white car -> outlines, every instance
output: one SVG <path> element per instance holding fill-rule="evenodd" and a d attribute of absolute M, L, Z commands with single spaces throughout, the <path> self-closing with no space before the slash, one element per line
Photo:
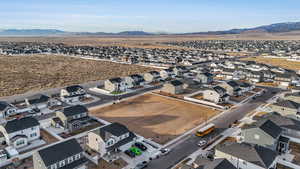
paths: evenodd
<path fill-rule="evenodd" d="M 163 156 L 168 154 L 170 151 L 170 149 L 165 148 L 160 150 L 161 154 L 162 156 L 163 154 Z"/>
<path fill-rule="evenodd" d="M 207 141 L 205 140 L 200 140 L 198 144 L 198 146 L 203 147 L 205 144 L 206 146 Z"/>

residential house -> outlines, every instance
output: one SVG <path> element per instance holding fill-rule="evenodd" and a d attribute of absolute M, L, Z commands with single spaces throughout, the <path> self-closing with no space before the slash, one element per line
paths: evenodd
<path fill-rule="evenodd" d="M 17 108 L 11 104 L 8 103 L 4 101 L 0 101 L 0 118 L 2 118 L 17 114 Z"/>
<path fill-rule="evenodd" d="M 162 79 L 174 78 L 176 75 L 173 70 L 172 68 L 168 68 L 170 69 L 165 69 L 160 71 L 160 75 Z"/>
<path fill-rule="evenodd" d="M 42 94 L 37 94 L 26 98 L 25 101 L 26 105 L 30 107 L 41 109 L 47 108 L 48 104 L 50 100 L 50 97 L 47 96 Z"/>
<path fill-rule="evenodd" d="M 87 144 L 89 148 L 99 153 L 101 157 L 112 154 L 113 153 L 121 151 L 125 151 L 129 148 L 130 148 L 132 144 L 135 140 L 136 139 L 136 135 L 130 131 L 127 127 L 119 123 L 114 123 L 101 127 L 93 131 L 88 133 L 88 142 Z"/>
<path fill-rule="evenodd" d="M 290 100 L 282 100 L 280 101 L 279 101 L 268 106 L 272 109 L 272 110 L 280 114 L 280 115 L 290 117 L 299 120 L 300 116 L 299 112 L 300 104 Z"/>
<path fill-rule="evenodd" d="M 157 71 L 151 71 L 149 72 L 144 74 L 144 78 L 147 82 L 151 83 L 152 82 L 157 82 L 161 80 L 162 79 L 159 72 Z"/>
<path fill-rule="evenodd" d="M 105 90 L 109 91 L 110 92 L 121 92 L 126 91 L 126 90 L 128 87 L 126 81 L 119 77 L 116 78 L 112 78 L 107 80 L 105 80 L 104 85 Z"/>
<path fill-rule="evenodd" d="M 289 139 L 283 136 L 282 135 L 282 131 L 281 127 L 276 124 L 272 121 L 267 119 L 267 120 L 260 121 L 252 124 L 251 125 L 247 125 L 242 128 L 242 134 L 243 142 L 249 143 L 251 144 L 255 144 L 269 148 L 280 153 L 284 153 L 288 151 L 289 149 Z"/>
<path fill-rule="evenodd" d="M 25 118 L 10 120 L 12 121 L 8 121 L 0 126 L 0 133 L 4 134 L 6 144 L 18 149 L 18 148 L 22 148 L 26 146 L 31 142 L 40 138 L 40 124 L 35 118 L 31 117 L 25 117 Z"/>
<path fill-rule="evenodd" d="M 173 70 L 176 76 L 183 76 L 184 74 L 189 72 L 190 71 L 186 68 L 188 67 L 182 66 L 177 66 L 173 68 Z"/>
<path fill-rule="evenodd" d="M 132 74 L 134 75 L 130 75 L 126 77 L 125 76 L 125 81 L 129 89 L 130 88 L 136 87 L 140 86 L 143 86 L 145 83 L 145 79 L 143 78 L 144 77 L 138 74 Z"/>
<path fill-rule="evenodd" d="M 74 86 L 69 86 L 63 89 L 61 89 L 60 96 L 62 101 L 69 103 L 72 103 L 77 102 L 81 99 L 85 97 L 86 97 L 86 92 L 83 88 L 82 86 L 76 85 L 72 85 Z"/>
<path fill-rule="evenodd" d="M 287 87 L 291 84 L 292 80 L 292 75 L 287 73 L 276 73 L 276 76 L 274 78 L 274 82 L 283 87 Z"/>
<path fill-rule="evenodd" d="M 76 140 L 77 139 L 71 139 L 66 141 L 58 143 L 37 151 L 33 153 L 33 161 L 34 169 L 87 169 L 87 165 L 88 161 L 86 157 L 84 155 L 84 151 L 80 145 Z"/>
<path fill-rule="evenodd" d="M 176 80 L 172 80 L 172 81 L 165 83 L 162 89 L 160 90 L 166 93 L 175 94 L 180 94 L 184 92 L 184 83 L 180 82 L 182 81 Z"/>
<path fill-rule="evenodd" d="M 233 79 L 234 75 L 235 69 L 227 68 L 223 68 L 221 74 L 222 76 L 221 77 L 226 80 L 229 80 Z"/>
<path fill-rule="evenodd" d="M 239 86 L 239 85 L 236 81 L 230 80 L 232 81 L 224 82 L 218 86 L 224 87 L 222 88 L 226 89 L 227 94 L 232 95 L 230 96 L 235 96 L 243 94 L 241 93 L 242 91 Z"/>
<path fill-rule="evenodd" d="M 251 71 L 253 72 L 249 72 L 246 74 L 247 80 L 249 80 L 250 82 L 257 83 L 262 82 L 263 78 L 263 73 L 259 71 Z"/>
<path fill-rule="evenodd" d="M 203 84 L 209 84 L 213 82 L 213 74 L 207 72 L 205 73 L 201 73 L 196 75 L 195 80 Z"/>
<path fill-rule="evenodd" d="M 268 148 L 262 146 L 249 144 L 245 143 L 225 143 L 217 146 L 215 152 L 215 158 L 225 158 L 233 164 L 236 168 L 243 169 L 271 169 L 276 168 L 277 163 L 278 159 L 276 151 L 274 151 Z"/>
<path fill-rule="evenodd" d="M 285 135 L 295 137 L 300 137 L 300 121 L 290 118 L 283 116 L 276 112 L 272 112 L 259 117 L 254 117 L 254 121 L 255 120 L 259 122 L 260 121 L 270 120 L 280 127 L 282 130 L 282 134 Z"/>
<path fill-rule="evenodd" d="M 213 101 L 211 102 L 218 103 L 223 103 L 228 101 L 229 97 L 230 96 L 226 93 L 226 89 L 223 89 L 225 88 L 218 86 L 217 86 L 213 87 L 214 88 L 204 90 L 203 95 L 204 100 Z"/>
<path fill-rule="evenodd" d="M 293 93 L 289 93 L 285 94 L 284 99 L 287 100 L 293 101 L 300 104 L 300 92 L 295 92 Z"/>
<path fill-rule="evenodd" d="M 72 132 L 74 130 L 82 128 L 90 119 L 89 115 L 88 114 L 88 110 L 85 106 L 79 105 L 74 105 L 76 106 L 71 106 L 63 109 L 62 111 L 58 111 L 56 112 L 56 116 L 53 120 L 53 122 L 52 122 L 55 126 L 60 125 L 66 129 L 67 129 Z"/>
<path fill-rule="evenodd" d="M 219 158 L 215 159 L 212 161 L 202 157 L 197 157 L 194 163 L 196 167 L 197 168 L 187 168 L 190 169 L 237 169 L 231 162 L 224 158 Z"/>

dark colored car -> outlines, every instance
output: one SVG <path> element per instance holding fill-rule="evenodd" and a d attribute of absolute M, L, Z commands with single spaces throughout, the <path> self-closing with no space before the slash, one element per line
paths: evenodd
<path fill-rule="evenodd" d="M 126 149 L 125 154 L 132 158 L 134 158 L 136 156 L 135 153 L 129 150 L 127 150 Z"/>
<path fill-rule="evenodd" d="M 137 142 L 133 145 L 135 146 L 143 151 L 146 151 L 147 149 L 147 147 L 143 144 L 139 142 Z"/>

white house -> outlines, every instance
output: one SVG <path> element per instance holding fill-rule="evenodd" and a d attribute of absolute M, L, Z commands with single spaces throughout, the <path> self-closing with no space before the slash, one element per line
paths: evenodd
<path fill-rule="evenodd" d="M 16 119 L 9 121 L 5 124 L 0 126 L 0 132 L 4 135 L 6 144 L 9 145 L 13 146 L 15 148 L 21 148 L 26 146 L 31 142 L 40 138 L 40 124 L 35 118 L 29 117 L 24 117 L 26 118 Z"/>
<path fill-rule="evenodd" d="M 132 144 L 132 143 L 136 138 L 135 134 L 130 131 L 129 131 L 127 127 L 121 124 L 117 123 L 114 123 L 110 124 L 95 130 L 89 133 L 88 134 L 88 144 L 87 142 L 88 147 L 95 151 L 99 153 L 101 157 L 102 157 L 113 152 L 124 151 L 128 149 Z"/>
<path fill-rule="evenodd" d="M 61 89 L 60 96 L 62 101 L 69 103 L 73 103 L 78 101 L 82 98 L 86 97 L 86 92 L 83 88 L 82 86 L 76 85 L 72 85 L 74 86 L 69 86 L 63 89 Z"/>

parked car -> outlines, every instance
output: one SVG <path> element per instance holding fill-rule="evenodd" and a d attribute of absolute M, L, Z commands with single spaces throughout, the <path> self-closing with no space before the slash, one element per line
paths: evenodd
<path fill-rule="evenodd" d="M 198 144 L 198 146 L 202 147 L 206 145 L 207 141 L 205 140 L 200 140 Z"/>
<path fill-rule="evenodd" d="M 129 150 L 134 153 L 134 154 L 138 156 L 142 154 L 142 152 L 139 148 L 135 147 L 131 147 Z"/>
<path fill-rule="evenodd" d="M 147 147 L 143 144 L 139 142 L 137 142 L 133 145 L 135 146 L 143 151 L 146 151 L 147 149 Z"/>
<path fill-rule="evenodd" d="M 133 169 L 142 169 L 147 167 L 148 166 L 148 162 L 147 161 L 143 161 L 142 163 L 137 164 L 135 168 Z"/>
<path fill-rule="evenodd" d="M 170 149 L 165 148 L 160 150 L 161 154 L 162 156 L 163 154 L 163 156 L 168 154 L 170 151 Z"/>
<path fill-rule="evenodd" d="M 129 150 L 127 150 L 126 149 L 125 154 L 132 158 L 134 158 L 136 156 L 135 153 Z"/>

